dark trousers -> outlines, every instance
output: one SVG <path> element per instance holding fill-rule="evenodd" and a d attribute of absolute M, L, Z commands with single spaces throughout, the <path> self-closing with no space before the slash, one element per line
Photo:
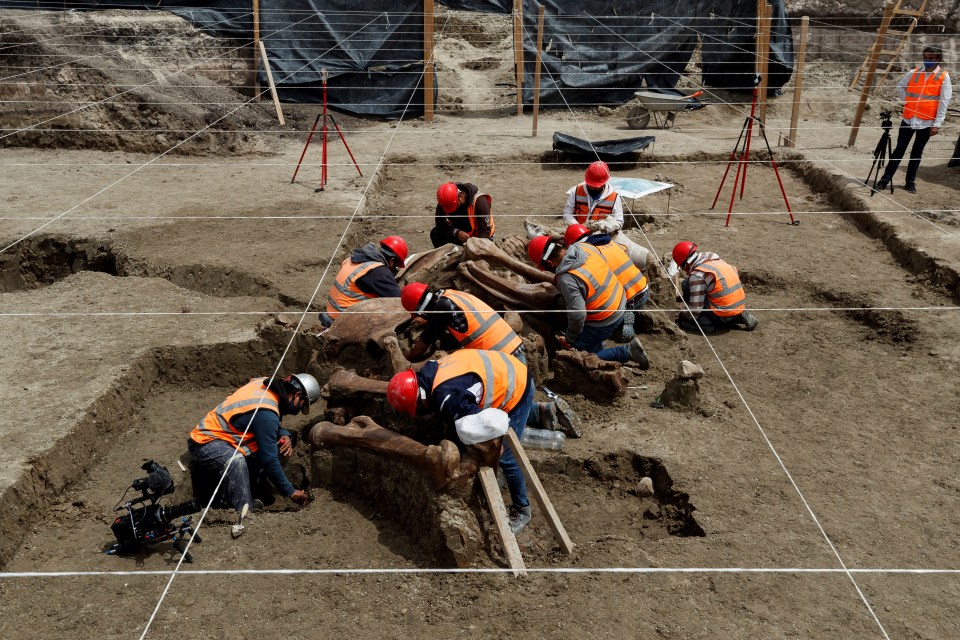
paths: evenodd
<path fill-rule="evenodd" d="M 449 227 L 444 227 L 436 226 L 430 230 L 430 238 L 434 248 L 440 247 L 446 244 L 451 243 L 458 245 L 464 244 L 458 240 L 455 235 L 456 229 Z"/>
<path fill-rule="evenodd" d="M 948 166 L 953 167 L 960 167 L 960 135 L 958 137 L 953 154 L 952 159 L 948 162 Z"/>
<path fill-rule="evenodd" d="M 904 119 L 899 128 L 896 146 L 891 155 L 883 176 L 884 181 L 890 182 L 895 174 L 911 140 L 915 135 L 915 140 L 910 152 L 910 158 L 907 169 L 905 185 L 914 185 L 921 160 L 922 153 L 931 135 L 931 128 L 913 129 Z"/>

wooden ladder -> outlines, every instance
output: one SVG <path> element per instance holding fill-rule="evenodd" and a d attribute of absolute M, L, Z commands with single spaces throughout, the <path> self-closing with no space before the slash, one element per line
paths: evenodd
<path fill-rule="evenodd" d="M 905 6 L 905 0 L 897 0 L 892 12 L 891 26 L 883 33 L 878 32 L 877 39 L 880 43 L 880 48 L 878 61 L 880 66 L 885 65 L 881 70 L 878 66 L 878 74 L 874 83 L 874 87 L 881 86 L 889 73 L 897 62 L 911 35 L 918 23 L 918 19 L 924 15 L 927 0 L 920 0 L 918 7 Z M 851 82 L 849 89 L 854 89 L 868 70 L 870 65 L 870 57 L 868 53 Z"/>

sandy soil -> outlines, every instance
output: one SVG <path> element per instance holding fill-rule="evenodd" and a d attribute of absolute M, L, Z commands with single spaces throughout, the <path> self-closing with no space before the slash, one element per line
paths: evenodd
<path fill-rule="evenodd" d="M 630 235 L 663 256 L 680 239 L 694 238 L 740 267 L 760 329 L 703 337 L 657 333 L 643 337 L 653 363 L 650 372 L 628 374 L 634 390 L 612 406 L 571 395 L 588 428 L 561 453 L 533 452 L 533 458 L 577 549 L 571 558 L 560 554 L 540 513 L 519 540 L 529 567 L 542 569 L 647 568 L 653 573 L 608 572 L 460 575 L 420 573 L 438 564 L 401 528 L 357 497 L 317 488 L 315 502 L 300 512 L 278 505 L 254 517 L 246 536 L 231 541 L 226 517 L 213 513 L 191 567 L 176 578 L 154 621 L 151 636 L 260 637 L 491 637 L 884 637 L 948 638 L 960 635 L 957 574 L 895 574 L 889 569 L 957 569 L 960 538 L 957 430 L 960 241 L 955 206 L 959 176 L 942 165 L 953 140 L 935 139 L 928 145 L 918 193 L 868 198 L 862 180 L 878 130 L 864 128 L 858 148 L 843 148 L 854 106 L 837 100 L 835 67 L 812 68 L 799 155 L 781 155 L 785 188 L 801 226 L 789 227 L 771 167 L 751 166 L 746 194 L 730 227 L 723 227 L 724 209 L 707 213 L 743 117 L 742 107 L 716 104 L 678 119 L 638 164 L 616 166 L 615 173 L 671 181 L 673 193 L 636 202 L 634 210 L 652 219 Z M 143 630 L 168 580 L 175 561 L 167 546 L 131 559 L 103 555 L 115 503 L 144 458 L 155 458 L 172 469 L 197 418 L 247 377 L 276 368 L 287 337 L 270 320 L 276 310 L 303 311 L 346 249 L 388 232 L 404 234 L 414 251 L 428 249 L 433 191 L 445 179 L 468 179 L 493 194 L 499 236 L 519 233 L 525 216 L 552 223 L 583 168 L 549 152 L 549 133 L 555 130 L 597 138 L 626 136 L 625 108 L 542 114 L 539 138 L 529 138 L 530 116 L 514 118 L 507 89 L 482 105 L 474 92 L 459 102 L 451 89 L 435 122 L 365 123 L 347 131 L 366 176 L 359 178 L 341 149 L 334 148 L 331 189 L 316 194 L 317 158 L 294 185 L 288 183 L 310 121 L 306 108 L 286 139 L 238 126 L 262 154 L 176 155 L 139 170 L 153 156 L 124 151 L 7 148 L 4 153 L 2 246 L 51 223 L 0 256 L 0 354 L 13 383 L 0 392 L 4 406 L 0 485 L 0 637 L 127 637 Z M 503 77 L 505 67 L 482 61 L 504 52 L 477 35 L 440 43 L 455 78 L 465 86 Z M 638 464 L 652 459 L 662 466 L 674 491 L 687 494 L 700 535 L 675 535 L 662 483 L 654 499 L 635 496 Z M 648 407 L 684 357 L 703 365 L 702 412 L 676 412 Z M 121 570 L 132 574 L 15 577 L 10 572 Z M 653 313 L 675 314 L 667 281 L 657 280 Z M 788 99 L 770 105 L 770 130 L 779 130 L 790 116 Z M 280 366 L 285 372 L 305 366 L 307 351 L 295 349 Z M 273 569 L 328 570 L 332 573 L 268 575 Z M 195 573 L 191 570 L 250 569 L 241 575 Z M 354 569 L 396 569 L 411 573 L 354 573 Z M 221 593 L 246 594 L 224 608 Z M 294 473 L 309 466 L 301 447 Z M 484 566 L 501 566 L 494 548 Z"/>

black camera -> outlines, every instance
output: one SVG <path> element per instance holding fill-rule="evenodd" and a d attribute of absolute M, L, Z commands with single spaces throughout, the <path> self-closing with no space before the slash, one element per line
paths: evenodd
<path fill-rule="evenodd" d="M 140 496 L 124 502 L 126 491 L 114 510 L 127 512 L 115 518 L 111 528 L 117 542 L 105 550 L 108 555 L 123 555 L 137 552 L 151 545 L 170 540 L 187 562 L 193 562 L 183 543 L 193 534 L 191 514 L 201 511 L 199 505 L 192 499 L 170 507 L 161 506 L 158 500 L 174 491 L 174 484 L 168 469 L 150 459 L 140 467 L 148 473 L 147 477 L 134 480 L 129 488 L 141 492 Z M 194 535 L 195 542 L 201 542 L 200 535 Z M 183 518 L 179 524 L 172 524 L 177 518 Z"/>
<path fill-rule="evenodd" d="M 892 111 L 881 111 L 878 116 L 881 121 L 881 125 L 883 129 L 888 129 L 892 128 Z"/>

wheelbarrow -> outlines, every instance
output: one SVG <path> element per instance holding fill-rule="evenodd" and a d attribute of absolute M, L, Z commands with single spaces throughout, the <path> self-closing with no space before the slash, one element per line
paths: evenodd
<path fill-rule="evenodd" d="M 681 111 L 691 111 L 707 106 L 696 98 L 703 94 L 703 89 L 690 95 L 686 95 L 679 91 L 667 89 L 636 91 L 635 95 L 642 103 L 629 109 L 626 120 L 630 129 L 645 129 L 648 125 L 652 114 L 659 128 L 669 129 L 673 127 L 677 113 Z M 662 124 L 658 114 L 665 113 Z"/>

